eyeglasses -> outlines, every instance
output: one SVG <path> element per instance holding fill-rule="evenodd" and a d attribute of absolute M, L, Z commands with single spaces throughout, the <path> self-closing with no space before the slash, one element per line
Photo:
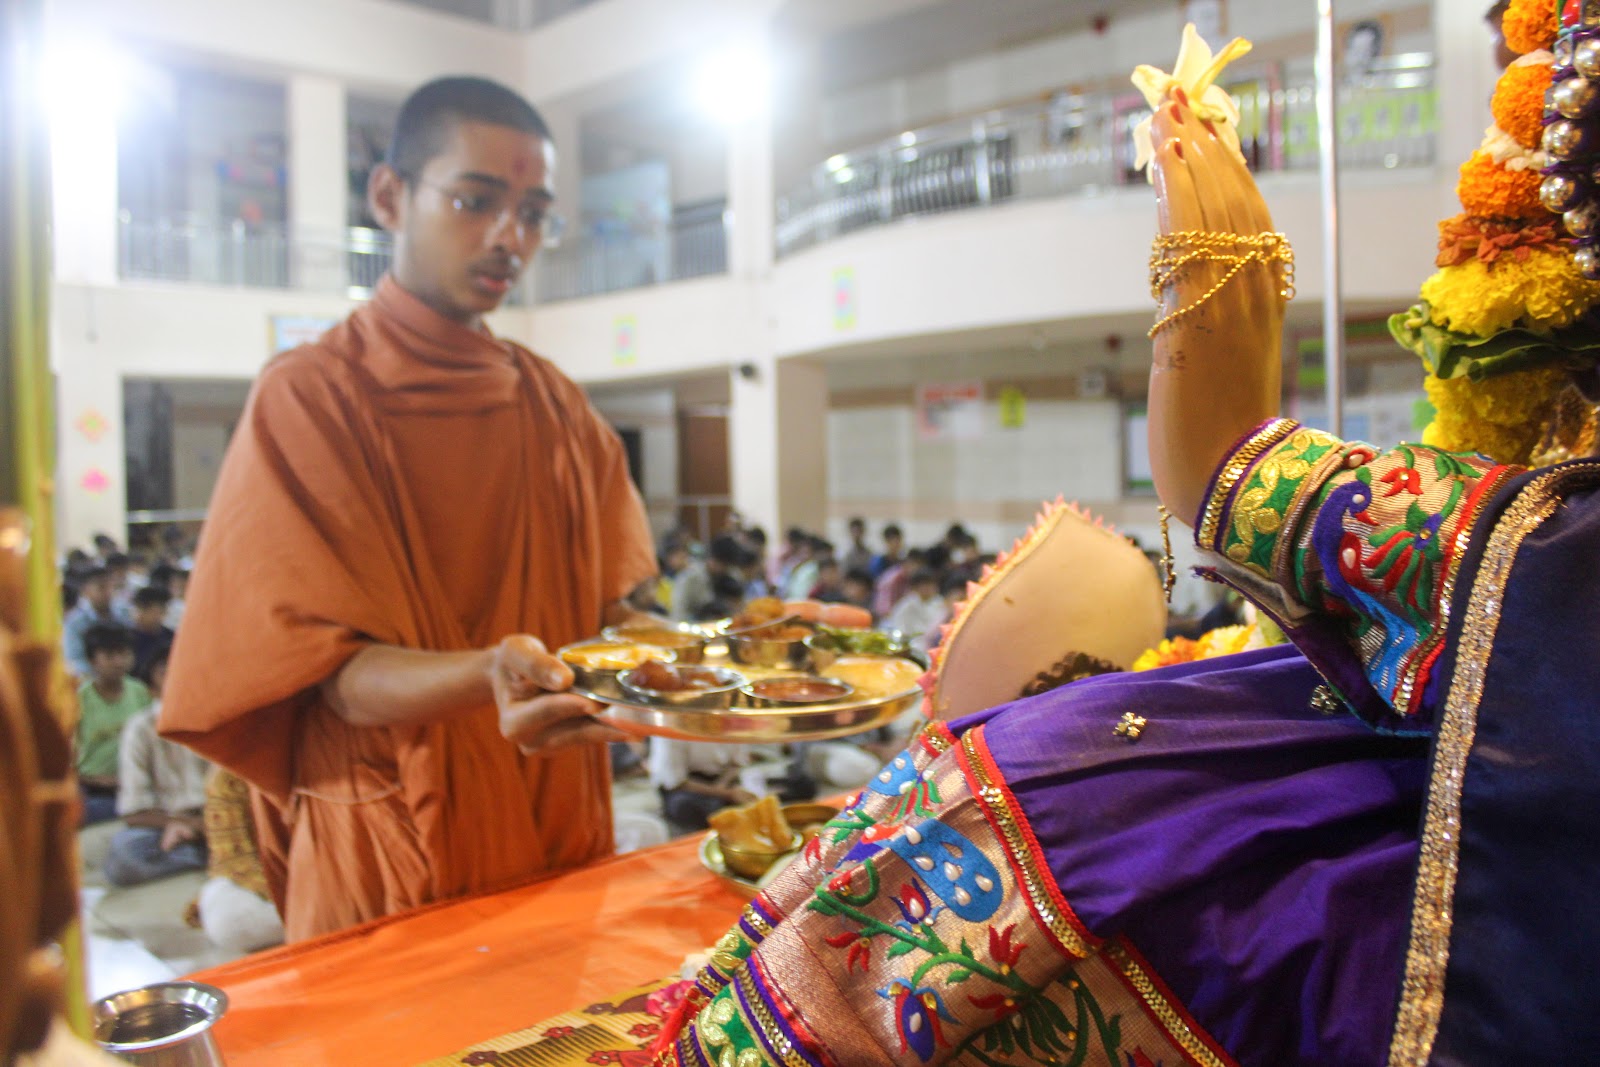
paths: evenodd
<path fill-rule="evenodd" d="M 528 231 L 539 231 L 542 247 L 551 248 L 558 246 L 566 230 L 566 217 L 548 209 L 544 203 L 536 201 L 513 205 L 507 202 L 505 197 L 491 194 L 462 192 L 417 178 L 416 184 L 427 186 L 442 194 L 455 213 L 500 225 L 513 218 Z"/>

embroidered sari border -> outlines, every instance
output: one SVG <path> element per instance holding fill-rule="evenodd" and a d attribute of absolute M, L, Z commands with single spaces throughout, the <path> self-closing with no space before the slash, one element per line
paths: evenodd
<path fill-rule="evenodd" d="M 821 1062 L 804 1052 L 800 1042 L 790 1028 L 784 1014 L 765 993 L 766 984 L 758 974 L 759 962 L 752 960 L 751 965 L 742 968 L 734 983 L 734 992 L 740 1011 L 745 1017 L 749 1031 L 759 1040 L 772 1060 L 788 1067 L 825 1067 Z"/>
<path fill-rule="evenodd" d="M 957 741 L 953 733 L 945 722 L 937 721 L 924 728 L 919 737 L 920 742 L 930 755 L 936 757 L 943 754 L 956 745 Z"/>
<path fill-rule="evenodd" d="M 1145 1007 L 1147 1013 L 1194 1067 L 1238 1067 L 1237 1063 L 1186 1010 L 1150 965 L 1126 937 L 1119 937 L 1104 946 L 1103 953 L 1112 965 L 1112 970 Z"/>
<path fill-rule="evenodd" d="M 1466 610 L 1455 668 L 1437 737 L 1428 800 L 1421 834 L 1419 866 L 1413 901 L 1411 931 L 1389 1059 L 1390 1067 L 1422 1067 L 1429 1060 L 1442 1016 L 1452 930 L 1454 894 L 1460 859 L 1460 816 L 1467 763 L 1473 748 L 1490 658 L 1500 623 L 1504 587 L 1524 541 L 1560 506 L 1562 485 L 1579 473 L 1585 482 L 1600 481 L 1600 466 L 1590 465 L 1575 469 L 1565 468 L 1539 477 L 1516 497 L 1496 524 L 1488 540 Z"/>
<path fill-rule="evenodd" d="M 998 837 L 1021 890 L 1037 922 L 1049 934 L 1063 954 L 1074 959 L 1085 959 L 1097 950 L 1101 942 L 1080 921 L 1057 885 L 1034 833 L 989 752 L 982 736 L 984 728 L 980 726 L 966 732 L 961 739 L 957 760 L 980 807 Z"/>
<path fill-rule="evenodd" d="M 1218 532 L 1225 527 L 1225 515 L 1231 503 L 1234 491 L 1257 461 L 1275 445 L 1289 436 L 1300 424 L 1291 419 L 1277 418 L 1266 421 L 1243 437 L 1221 460 L 1212 478 L 1201 510 L 1194 525 L 1197 545 L 1219 552 Z"/>
<path fill-rule="evenodd" d="M 1522 472 L 1521 468 L 1498 466 L 1490 469 L 1479 481 L 1460 509 L 1454 531 L 1445 541 L 1444 575 L 1434 599 L 1435 623 L 1432 632 L 1410 652 L 1400 670 L 1400 680 L 1395 693 L 1395 707 L 1400 714 L 1412 717 L 1418 715 L 1431 670 L 1443 651 L 1444 641 L 1449 624 L 1455 584 L 1471 532 L 1485 504 L 1513 477 Z"/>

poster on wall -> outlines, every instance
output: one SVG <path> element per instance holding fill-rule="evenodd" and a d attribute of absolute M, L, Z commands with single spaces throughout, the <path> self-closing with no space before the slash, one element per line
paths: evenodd
<path fill-rule="evenodd" d="M 1148 444 L 1148 411 L 1144 405 L 1125 407 L 1123 420 L 1124 490 L 1127 495 L 1145 495 L 1154 493 L 1154 484 Z"/>
<path fill-rule="evenodd" d="M 269 317 L 269 336 L 270 353 L 274 355 L 302 345 L 315 341 L 340 321 L 336 318 L 302 315 L 276 314 Z"/>
<path fill-rule="evenodd" d="M 916 392 L 916 419 L 919 438 L 924 441 L 967 441 L 981 438 L 983 434 L 983 385 L 980 381 L 963 383 L 918 385 Z"/>
<path fill-rule="evenodd" d="M 834 326 L 836 330 L 846 330 L 853 329 L 857 323 L 858 310 L 855 274 L 853 268 L 837 268 L 833 273 L 831 302 Z"/>
<path fill-rule="evenodd" d="M 613 340 L 613 363 L 618 366 L 630 366 L 637 362 L 638 352 L 638 333 L 636 316 L 630 314 L 623 314 L 615 318 Z"/>

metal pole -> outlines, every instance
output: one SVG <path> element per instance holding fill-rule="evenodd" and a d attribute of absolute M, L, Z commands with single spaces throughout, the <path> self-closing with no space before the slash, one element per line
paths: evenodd
<path fill-rule="evenodd" d="M 1344 391 L 1343 302 L 1339 221 L 1337 81 L 1334 60 L 1333 0 L 1318 0 L 1318 42 L 1316 68 L 1320 166 L 1324 235 L 1323 253 L 1324 293 L 1324 364 L 1328 428 L 1335 436 L 1342 436 Z"/>

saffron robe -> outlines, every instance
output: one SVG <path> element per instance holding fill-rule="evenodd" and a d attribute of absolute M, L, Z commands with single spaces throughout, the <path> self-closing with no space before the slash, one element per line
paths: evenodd
<path fill-rule="evenodd" d="M 331 711 L 319 687 L 369 642 L 438 651 L 488 648 L 510 633 L 531 633 L 553 648 L 597 632 L 604 607 L 656 572 L 649 528 L 619 440 L 572 381 L 526 349 L 443 318 L 386 277 L 372 302 L 315 342 L 275 357 L 255 385 L 220 472 L 167 682 L 160 729 L 251 783 L 264 869 L 293 941 L 429 902 L 503 887 L 607 855 L 613 848 L 606 746 L 594 744 L 527 758 L 501 735 L 493 704 L 462 710 L 422 726 L 355 727 Z"/>

